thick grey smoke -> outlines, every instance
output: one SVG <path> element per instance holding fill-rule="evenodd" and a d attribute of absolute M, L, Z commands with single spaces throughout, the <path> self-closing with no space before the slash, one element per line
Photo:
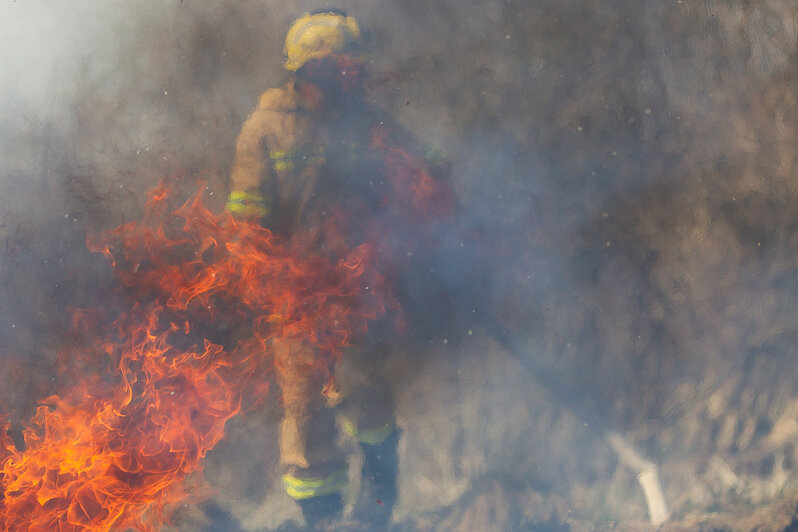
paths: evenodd
<path fill-rule="evenodd" d="M 632 531 L 647 525 L 649 511 L 635 473 L 605 438 L 616 432 L 659 468 L 673 526 L 786 529 L 797 498 L 798 437 L 795 349 L 798 252 L 794 153 L 798 132 L 798 8 L 793 1 L 612 2 L 600 1 L 352 1 L 338 3 L 369 29 L 376 102 L 424 141 L 446 150 L 453 163 L 455 185 L 465 209 L 461 233 L 482 266 L 463 299 L 475 303 L 474 318 L 433 339 L 427 352 L 410 354 L 393 368 L 399 396 L 398 422 L 403 429 L 400 498 L 395 516 L 401 530 L 585 530 L 620 523 Z M 47 391 L 46 370 L 68 327 L 67 306 L 88 306 L 111 277 L 103 261 L 84 250 L 85 234 L 139 218 L 147 190 L 167 176 L 183 176 L 188 191 L 199 178 L 208 182 L 207 203 L 221 209 L 236 133 L 263 89 L 281 83 L 282 36 L 293 18 L 320 3 L 265 1 L 96 1 L 84 2 L 4 2 L 0 11 L 0 354 L 24 376 L 23 384 L 1 383 L 0 399 L 20 417 Z M 245 530 L 265 530 L 299 514 L 279 490 L 273 437 L 276 409 L 232 421 L 230 437 L 208 461 L 208 481 L 219 492 L 218 503 Z M 196 508 L 182 515 L 187 530 L 210 524 Z M 455 254 L 443 271 L 465 280 L 467 268 Z"/>

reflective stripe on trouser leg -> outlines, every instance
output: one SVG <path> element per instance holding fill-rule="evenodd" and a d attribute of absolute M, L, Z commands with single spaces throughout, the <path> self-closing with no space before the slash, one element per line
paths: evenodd
<path fill-rule="evenodd" d="M 290 473 L 282 476 L 282 480 L 286 493 L 292 498 L 300 500 L 327 495 L 340 492 L 343 488 L 347 481 L 347 474 L 346 469 L 341 469 L 326 477 L 317 477 L 299 478 Z"/>
<path fill-rule="evenodd" d="M 360 429 L 350 420 L 342 417 L 341 421 L 344 432 L 353 437 L 360 443 L 374 446 L 380 444 L 390 436 L 395 430 L 395 421 L 392 419 L 382 426 L 375 429 Z"/>
<path fill-rule="evenodd" d="M 251 217 L 261 217 L 266 216 L 269 212 L 269 202 L 266 198 L 257 193 L 244 191 L 232 191 L 225 206 L 229 212 L 238 216 Z"/>

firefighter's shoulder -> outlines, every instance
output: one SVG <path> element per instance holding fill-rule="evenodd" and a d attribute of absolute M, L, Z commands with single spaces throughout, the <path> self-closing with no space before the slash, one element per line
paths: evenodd
<path fill-rule="evenodd" d="M 258 111 L 287 112 L 292 112 L 296 110 L 298 105 L 298 99 L 296 91 L 290 86 L 271 88 L 263 92 L 259 97 L 257 107 Z"/>

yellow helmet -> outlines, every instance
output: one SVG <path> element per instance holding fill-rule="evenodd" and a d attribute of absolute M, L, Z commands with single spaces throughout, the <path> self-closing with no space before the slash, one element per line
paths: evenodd
<path fill-rule="evenodd" d="M 289 29 L 286 39 L 284 52 L 286 57 L 284 64 L 285 68 L 291 71 L 295 71 L 302 67 L 308 61 L 342 51 L 359 40 L 361 34 L 359 26 L 354 17 L 348 16 L 343 12 L 331 9 L 320 12 L 306 13 L 295 21 Z"/>

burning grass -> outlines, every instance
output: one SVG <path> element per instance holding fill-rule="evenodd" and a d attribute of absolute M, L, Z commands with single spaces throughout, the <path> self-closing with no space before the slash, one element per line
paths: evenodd
<path fill-rule="evenodd" d="M 320 255 L 298 240 L 287 245 L 256 224 L 236 221 L 226 215 L 215 215 L 203 206 L 200 193 L 173 213 L 167 212 L 168 187 L 160 187 L 151 193 L 145 219 L 89 239 L 89 248 L 107 255 L 123 292 L 136 303 L 110 319 L 81 319 L 76 326 L 87 328 L 87 320 L 99 331 L 93 347 L 83 352 L 65 354 L 61 361 L 66 372 L 72 367 L 93 368 L 79 371 L 73 386 L 43 400 L 24 432 L 24 448 L 17 448 L 9 436 L 7 419 L 1 419 L 0 528 L 4 530 L 105 530 L 128 527 L 152 531 L 168 521 L 172 505 L 188 496 L 185 483 L 190 474 L 201 472 L 205 455 L 223 438 L 225 422 L 240 412 L 243 404 L 256 404 L 266 399 L 269 381 L 280 361 L 274 360 L 275 345 L 297 341 L 314 347 L 315 358 L 303 361 L 303 371 L 330 379 L 341 348 L 385 310 L 392 298 L 376 269 L 369 244 Z M 98 369 L 112 366 L 110 376 Z"/>

